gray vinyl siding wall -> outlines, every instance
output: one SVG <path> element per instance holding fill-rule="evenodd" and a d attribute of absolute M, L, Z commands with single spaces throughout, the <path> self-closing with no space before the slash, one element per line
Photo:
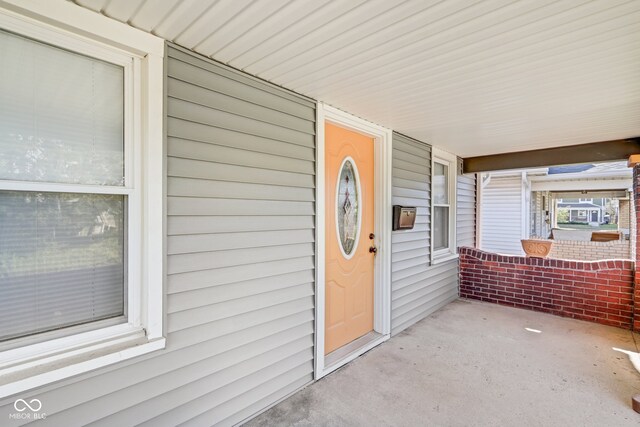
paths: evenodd
<path fill-rule="evenodd" d="M 462 175 L 458 175 L 457 184 L 456 226 L 456 232 L 457 246 L 475 247 L 476 233 L 475 223 L 476 221 L 476 174 Z M 459 170 L 462 170 L 462 164 L 460 160 Z"/>
<path fill-rule="evenodd" d="M 167 67 L 167 209 L 166 349 L 35 390 L 19 397 L 41 399 L 47 418 L 38 425 L 86 425 L 123 426 L 128 425 L 173 426 L 183 423 L 193 426 L 234 425 L 312 381 L 314 316 L 315 104 L 311 101 L 170 46 Z M 14 412 L 11 399 L 0 402 L 0 415 Z"/>
<path fill-rule="evenodd" d="M 393 137 L 392 186 L 392 204 L 417 207 L 417 217 L 414 229 L 394 231 L 392 235 L 392 293 L 391 319 L 392 336 L 398 333 L 452 301 L 458 297 L 458 259 L 431 265 L 430 261 L 431 189 L 431 146 L 394 132 Z"/>

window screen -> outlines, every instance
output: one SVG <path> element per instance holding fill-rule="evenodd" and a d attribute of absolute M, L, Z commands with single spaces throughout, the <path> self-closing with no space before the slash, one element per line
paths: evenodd
<path fill-rule="evenodd" d="M 124 314 L 124 200 L 123 196 L 108 195 L 0 191 L 0 340 L 106 318 Z"/>
<path fill-rule="evenodd" d="M 0 70 L 0 179 L 27 181 L 108 185 L 122 185 L 124 176 L 123 133 L 124 79 L 122 67 L 73 53 L 8 33 L 0 31 L 0 56 L 2 63 Z"/>
<path fill-rule="evenodd" d="M 434 249 L 437 250 L 444 249 L 448 248 L 449 244 L 449 207 L 441 206 L 435 206 L 434 209 Z"/>
<path fill-rule="evenodd" d="M 435 251 L 449 248 L 449 215 L 450 211 L 449 200 L 449 166 L 438 162 L 434 162 L 433 167 L 433 172 L 432 183 L 434 208 L 433 215 L 433 247 Z"/>
<path fill-rule="evenodd" d="M 442 164 L 434 161 L 433 188 L 433 202 L 436 204 L 448 204 L 448 166 Z"/>
<path fill-rule="evenodd" d="M 5 32 L 0 31 L 0 169 L 0 183 L 11 181 L 19 183 L 0 191 L 0 341 L 111 317 L 125 315 L 127 195 L 109 193 L 109 186 L 120 188 L 124 183 L 124 71 L 122 67 L 77 54 Z M 83 184 L 82 192 L 56 192 L 56 184 Z M 20 182 L 30 185 L 21 192 Z"/>

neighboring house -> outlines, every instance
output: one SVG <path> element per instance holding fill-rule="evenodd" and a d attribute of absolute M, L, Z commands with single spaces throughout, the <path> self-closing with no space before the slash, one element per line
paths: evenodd
<path fill-rule="evenodd" d="M 480 175 L 479 179 L 478 198 L 479 217 L 478 238 L 479 249 L 506 254 L 522 254 L 520 240 L 528 237 L 529 229 L 529 210 L 531 194 L 530 183 L 527 172 L 500 172 Z"/>
<path fill-rule="evenodd" d="M 630 231 L 629 216 L 630 212 L 629 193 L 632 183 L 631 170 L 624 161 L 607 163 L 553 167 L 548 168 L 498 172 L 482 174 L 479 180 L 479 216 L 481 220 L 478 227 L 479 247 L 485 250 L 508 254 L 523 254 L 520 240 L 532 237 L 547 238 L 551 236 L 552 229 L 558 226 L 558 213 L 564 209 L 569 221 L 597 226 L 613 219 L 618 223 L 621 233 L 628 235 Z"/>
<path fill-rule="evenodd" d="M 635 86 L 615 77 L 592 94 L 587 80 L 576 81 L 576 70 L 586 70 L 593 60 L 592 38 L 605 31 L 598 25 L 585 25 L 580 37 L 559 34 L 550 39 L 546 32 L 577 21 L 571 14 L 521 1 L 498 9 L 492 2 L 408 2 L 172 0 L 0 0 L 0 419 L 2 426 L 29 424 L 36 417 L 15 404 L 41 402 L 39 425 L 238 425 L 394 336 L 459 297 L 459 246 L 485 245 L 499 252 L 516 250 L 520 238 L 528 235 L 532 193 L 544 200 L 546 170 L 485 175 L 478 185 L 475 174 L 462 174 L 472 160 L 498 153 L 591 142 L 595 134 L 607 153 L 608 139 L 640 134 L 634 97 L 619 104 L 596 105 L 601 93 L 636 96 Z M 618 36 L 598 42 L 598 62 L 626 77 L 638 68 L 630 61 L 612 60 L 637 46 L 635 32 L 611 19 L 608 1 L 595 1 L 580 14 L 613 27 Z M 558 68 L 577 85 L 550 85 L 546 72 L 559 58 L 578 62 Z M 407 207 L 402 224 L 415 222 L 412 228 L 393 227 L 395 205 Z M 628 1 L 618 15 L 634 17 L 640 6 Z M 513 47 L 512 31 L 519 27 L 529 33 Z M 627 191 L 628 176 L 606 191 Z M 610 158 L 626 158 L 629 153 L 610 152 Z M 395 360 L 380 369 L 393 373 Z"/>
<path fill-rule="evenodd" d="M 611 200 L 604 198 L 599 198 L 595 199 L 571 199 L 556 199 L 556 215 L 566 211 L 567 222 L 574 222 L 594 225 L 598 225 L 604 223 L 606 218 L 606 204 Z"/>

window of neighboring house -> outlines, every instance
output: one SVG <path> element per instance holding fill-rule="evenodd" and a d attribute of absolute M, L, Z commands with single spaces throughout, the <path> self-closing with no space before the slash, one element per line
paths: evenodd
<path fill-rule="evenodd" d="M 580 198 L 579 201 L 579 203 L 592 203 L 593 201 L 593 199 L 591 198 Z"/>
<path fill-rule="evenodd" d="M 586 210 L 578 210 L 578 217 L 581 218 L 586 218 L 587 212 Z"/>
<path fill-rule="evenodd" d="M 455 233 L 455 213 L 457 165 L 457 161 L 456 157 L 449 153 L 433 148 L 432 173 L 432 236 L 431 243 L 432 261 L 434 262 L 455 256 L 456 252 Z"/>
<path fill-rule="evenodd" d="M 161 73 L 161 57 L 154 67 L 148 61 L 143 72 L 142 58 L 33 23 L 27 24 L 0 11 L 0 52 L 3 62 L 0 72 L 0 277 L 0 395 L 19 391 L 89 369 L 76 366 L 83 349 L 90 355 L 101 350 L 104 360 L 93 368 L 126 358 L 126 343 L 131 343 L 131 356 L 163 347 L 161 310 L 162 284 L 157 275 L 143 269 L 144 264 L 154 259 L 154 268 L 161 268 L 161 252 L 151 247 L 143 254 L 142 245 L 150 242 L 144 231 L 147 225 L 158 220 L 149 208 L 162 205 L 161 188 L 152 183 L 150 171 L 143 172 L 143 162 L 156 171 L 158 163 L 149 156 L 161 153 L 161 148 L 143 148 L 142 109 L 143 84 L 152 72 Z M 56 367 L 50 373 L 32 369 L 48 364 Z M 161 124 L 162 116 L 150 117 L 148 126 Z M 109 345 L 120 347 L 107 357 Z M 4 374 L 12 375 L 13 383 L 4 381 Z M 162 176 L 155 176 L 155 182 L 161 182 Z"/>

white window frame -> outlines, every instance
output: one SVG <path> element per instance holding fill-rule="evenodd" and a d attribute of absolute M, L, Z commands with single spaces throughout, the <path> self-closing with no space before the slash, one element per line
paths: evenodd
<path fill-rule="evenodd" d="M 163 64 L 164 40 L 110 19 L 63 0 L 5 0 L 0 7 L 0 29 L 122 66 L 125 74 L 125 151 L 125 186 L 104 187 L 87 185 L 0 181 L 0 189 L 5 190 L 126 195 L 128 199 L 127 271 L 127 319 L 125 323 L 89 330 L 78 328 L 78 333 L 61 337 L 35 342 L 29 337 L 11 340 L 0 346 L 0 398 L 12 395 L 160 349 L 165 347 L 163 324 L 164 228 L 163 127 L 164 77 Z"/>
<path fill-rule="evenodd" d="M 579 203 L 593 203 L 593 198 L 579 198 Z"/>
<path fill-rule="evenodd" d="M 447 166 L 448 176 L 448 189 L 449 203 L 436 205 L 433 201 L 433 193 L 431 196 L 431 256 L 431 263 L 435 264 L 457 258 L 456 231 L 456 208 L 457 196 L 456 192 L 457 186 L 457 167 L 458 163 L 457 156 L 434 147 L 432 149 L 431 172 L 431 177 L 432 183 L 436 163 L 442 164 Z M 447 248 L 435 250 L 434 243 L 434 232 L 433 219 L 436 206 L 445 206 L 449 207 L 449 244 Z"/>

